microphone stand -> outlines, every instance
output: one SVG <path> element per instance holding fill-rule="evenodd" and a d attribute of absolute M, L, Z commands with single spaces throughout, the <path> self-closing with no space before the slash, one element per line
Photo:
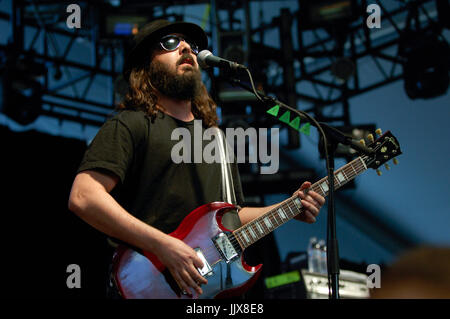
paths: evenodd
<path fill-rule="evenodd" d="M 296 109 L 272 97 L 267 96 L 263 93 L 256 90 L 253 81 L 250 71 L 246 69 L 252 86 L 250 87 L 244 84 L 238 79 L 232 76 L 233 75 L 230 71 L 228 80 L 231 84 L 236 85 L 254 94 L 264 105 L 278 105 L 293 112 L 299 116 L 301 121 L 305 121 L 316 127 L 322 136 L 327 168 L 329 189 L 327 233 L 327 264 L 329 288 L 331 289 L 330 299 L 339 299 L 339 273 L 340 275 L 339 261 L 338 242 L 336 232 L 335 200 L 334 195 L 334 154 L 337 147 L 338 143 L 348 145 L 361 153 L 369 155 L 374 151 L 354 140 L 349 136 L 323 122 L 318 122 L 307 113 Z"/>

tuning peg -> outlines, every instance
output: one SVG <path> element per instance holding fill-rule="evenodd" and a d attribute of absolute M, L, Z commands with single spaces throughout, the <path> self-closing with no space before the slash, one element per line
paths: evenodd
<path fill-rule="evenodd" d="M 390 166 L 386 163 L 385 165 L 384 163 L 385 168 L 388 170 L 390 170 Z"/>
<path fill-rule="evenodd" d="M 379 127 L 375 132 L 376 134 L 381 135 L 382 135 L 382 131 Z"/>
<path fill-rule="evenodd" d="M 372 144 L 374 142 L 374 138 L 373 134 L 368 134 L 367 138 Z"/>
<path fill-rule="evenodd" d="M 360 145 L 361 143 L 364 147 L 366 144 L 364 139 L 362 139 L 358 142 L 360 142 Z"/>
<path fill-rule="evenodd" d="M 377 169 L 376 171 L 378 176 L 381 176 L 382 174 L 381 170 Z"/>
<path fill-rule="evenodd" d="M 394 158 L 393 161 L 394 165 L 398 165 L 398 161 L 397 158 Z"/>

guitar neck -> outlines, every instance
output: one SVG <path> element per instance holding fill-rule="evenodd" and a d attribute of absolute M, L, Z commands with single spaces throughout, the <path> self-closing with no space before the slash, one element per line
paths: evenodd
<path fill-rule="evenodd" d="M 298 196 L 294 195 L 266 213 L 237 229 L 233 233 L 243 249 L 248 247 L 280 226 L 292 219 L 303 211 L 303 206 Z M 367 166 L 362 158 L 359 157 L 340 168 L 334 172 L 334 189 L 337 189 L 354 179 L 358 175 L 367 170 Z M 329 191 L 328 176 L 321 179 L 312 185 L 309 190 L 312 190 L 324 197 L 328 195 Z"/>

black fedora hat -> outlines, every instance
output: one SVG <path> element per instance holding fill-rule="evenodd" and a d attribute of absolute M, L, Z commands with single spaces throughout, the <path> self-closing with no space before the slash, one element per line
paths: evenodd
<path fill-rule="evenodd" d="M 159 19 L 146 24 L 136 35 L 133 40 L 134 44 L 133 47 L 125 59 L 123 69 L 123 75 L 126 81 L 128 81 L 131 71 L 134 67 L 139 65 L 146 61 L 145 58 L 149 56 L 151 47 L 155 44 L 165 35 L 172 33 L 179 33 L 184 35 L 191 40 L 195 42 L 200 50 L 206 49 L 208 44 L 208 39 L 206 34 L 202 28 L 195 24 L 186 22 L 172 22 L 165 20 Z"/>

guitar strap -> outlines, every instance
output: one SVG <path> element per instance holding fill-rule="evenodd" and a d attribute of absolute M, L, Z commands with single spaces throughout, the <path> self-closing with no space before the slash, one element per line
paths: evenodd
<path fill-rule="evenodd" d="M 236 205 L 237 204 L 236 199 L 232 173 L 230 163 L 234 156 L 233 151 L 229 145 L 224 135 L 223 131 L 216 127 L 213 127 L 214 133 L 217 143 L 218 149 L 220 156 L 221 171 L 222 195 L 222 200 L 225 202 Z"/>
<path fill-rule="evenodd" d="M 230 164 L 234 158 L 233 150 L 232 150 L 225 137 L 223 131 L 218 128 L 214 127 L 216 142 L 217 140 L 218 150 L 220 154 L 221 173 L 222 189 L 222 199 L 223 201 L 237 206 L 238 210 L 241 208 L 237 205 L 236 198 L 234 188 L 233 178 Z M 222 269 L 222 265 L 220 268 L 221 274 L 220 276 L 221 280 L 221 287 L 231 287 L 233 283 L 231 273 L 231 267 L 229 263 L 226 264 L 226 269 Z M 226 219 L 227 215 L 225 214 L 222 221 L 226 226 Z M 222 275 L 222 271 L 226 274 L 224 278 Z"/>

